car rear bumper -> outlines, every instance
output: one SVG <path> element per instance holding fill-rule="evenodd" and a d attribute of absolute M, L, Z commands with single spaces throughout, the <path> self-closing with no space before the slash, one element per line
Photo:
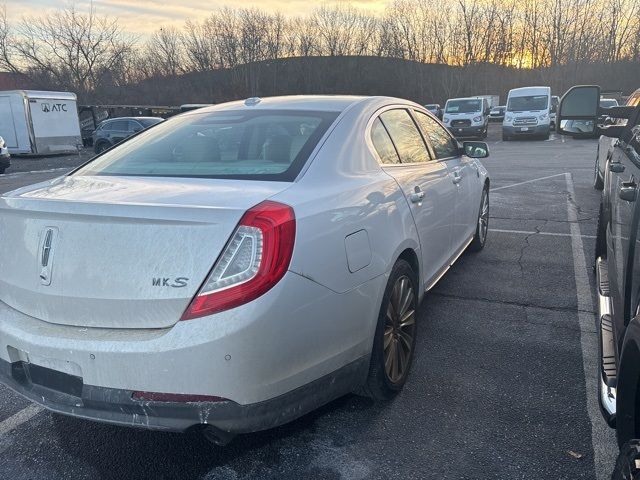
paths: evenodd
<path fill-rule="evenodd" d="M 207 317 L 181 322 L 166 329 L 124 329 L 84 328 L 49 323 L 26 315 L 0 301 L 0 361 L 3 367 L 0 381 L 30 399 L 58 412 L 105 422 L 168 430 L 183 430 L 196 423 L 208 423 L 230 432 L 254 431 L 289 421 L 320 405 L 352 390 L 364 381 L 379 307 L 372 299 L 381 297 L 386 279 L 384 274 L 344 294 L 338 294 L 302 276 L 288 272 L 272 290 L 248 304 Z M 223 401 L 184 404 L 138 403 L 131 398 L 133 391 L 220 397 Z M 358 372 L 349 368 L 354 362 L 360 362 Z M 328 376 L 332 380 L 326 385 L 319 380 Z M 320 391 L 313 391 L 315 382 L 320 382 Z M 39 375 L 28 375 L 33 366 Z"/>
<path fill-rule="evenodd" d="M 503 134 L 510 136 L 542 136 L 546 135 L 550 132 L 551 128 L 549 124 L 544 125 L 526 126 L 507 126 L 503 125 Z"/>
<path fill-rule="evenodd" d="M 222 431 L 235 434 L 253 432 L 275 427 L 293 420 L 303 414 L 321 406 L 353 389 L 355 382 L 361 381 L 368 368 L 368 357 L 363 357 L 333 372 L 290 392 L 262 402 L 244 405 L 225 399 L 219 401 L 165 402 L 133 399 L 134 391 L 79 384 L 77 378 L 45 368 L 31 366 L 23 362 L 9 362 L 0 359 L 0 381 L 16 392 L 51 411 L 84 419 L 122 426 L 138 427 L 153 430 L 184 432 L 191 427 L 199 425 L 210 425 Z M 34 376 L 38 378 L 39 384 L 32 381 Z"/>

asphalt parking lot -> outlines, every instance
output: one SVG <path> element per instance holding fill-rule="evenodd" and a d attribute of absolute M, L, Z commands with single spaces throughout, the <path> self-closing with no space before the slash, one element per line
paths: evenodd
<path fill-rule="evenodd" d="M 550 141 L 499 142 L 499 127 L 493 126 L 489 139 L 491 157 L 484 162 L 492 176 L 490 233 L 486 249 L 478 254 L 465 254 L 424 300 L 419 318 L 418 345 L 413 371 L 404 391 L 392 402 L 381 406 L 354 395 L 346 396 L 290 424 L 265 432 L 241 436 L 224 448 L 212 446 L 196 435 L 164 434 L 107 426 L 59 416 L 37 408 L 0 386 L 0 478 L 27 479 L 143 478 L 250 479 L 256 478 L 387 479 L 605 479 L 611 474 L 616 453 L 614 436 L 601 419 L 597 406 L 595 308 L 592 271 L 594 239 L 599 195 L 591 186 L 596 141 L 563 139 L 554 135 Z M 0 192 L 62 174 L 71 165 L 47 160 L 45 172 L 30 172 L 37 161 L 28 168 L 15 158 L 13 170 L 0 177 Z"/>

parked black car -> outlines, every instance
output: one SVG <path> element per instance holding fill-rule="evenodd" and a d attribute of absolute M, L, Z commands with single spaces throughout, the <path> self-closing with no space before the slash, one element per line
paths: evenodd
<path fill-rule="evenodd" d="M 440 104 L 427 104 L 423 106 L 442 121 L 443 114 L 443 110 Z"/>
<path fill-rule="evenodd" d="M 640 460 L 639 442 L 632 440 L 640 438 L 640 197 L 640 106 L 615 107 L 604 109 L 599 105 L 600 89 L 594 85 L 571 88 L 562 99 L 558 115 L 560 133 L 580 137 L 599 134 L 616 139 L 604 169 L 604 187 L 599 212 L 595 251 L 595 266 L 599 310 L 597 324 L 600 339 L 599 358 L 599 398 L 601 410 L 608 424 L 615 429 L 621 452 L 615 478 L 640 478 L 640 476 L 619 476 L 625 471 L 635 473 L 635 460 Z M 597 127 L 598 117 L 606 112 L 611 118 L 627 120 L 607 127 Z"/>
<path fill-rule="evenodd" d="M 105 150 L 124 140 L 130 136 L 147 128 L 162 122 L 165 119 L 158 117 L 121 117 L 104 120 L 92 134 L 94 150 L 96 154 L 100 153 Z"/>
<path fill-rule="evenodd" d="M 2 137 L 0 137 L 0 174 L 3 174 L 7 168 L 11 165 L 10 159 L 10 155 L 8 151 L 7 145 Z"/>

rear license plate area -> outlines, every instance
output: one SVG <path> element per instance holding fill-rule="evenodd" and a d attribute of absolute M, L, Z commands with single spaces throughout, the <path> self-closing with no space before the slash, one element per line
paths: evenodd
<path fill-rule="evenodd" d="M 83 378 L 54 370 L 34 364 L 21 361 L 12 363 L 11 367 L 14 380 L 23 385 L 32 385 L 42 387 L 53 391 L 80 398 L 82 396 L 83 384 Z"/>

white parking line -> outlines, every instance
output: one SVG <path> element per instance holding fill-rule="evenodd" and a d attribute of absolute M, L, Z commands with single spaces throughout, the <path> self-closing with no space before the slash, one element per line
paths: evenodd
<path fill-rule="evenodd" d="M 24 423 L 30 420 L 35 416 L 44 410 L 44 408 L 34 404 L 32 404 L 10 417 L 1 422 L 0 423 L 0 436 L 5 434 L 18 427 Z"/>
<path fill-rule="evenodd" d="M 522 185 L 530 183 L 548 179 L 560 176 L 563 176 L 567 174 L 565 173 L 559 173 L 561 174 L 557 174 L 544 177 L 537 178 L 521 182 L 513 184 L 495 188 L 491 188 L 491 192 Z"/>
<path fill-rule="evenodd" d="M 572 237 L 571 233 L 548 232 L 526 231 L 519 230 L 497 229 L 491 228 L 489 232 L 507 233 L 512 234 L 535 235 L 551 236 Z M 581 235 L 582 239 L 583 238 L 595 239 L 596 237 L 592 235 Z"/>
<path fill-rule="evenodd" d="M 598 339 L 594 315 L 586 312 L 593 312 L 595 309 L 579 225 L 574 186 L 571 174 L 565 173 L 566 183 L 569 196 L 567 200 L 568 218 L 570 223 L 578 312 L 583 363 L 583 368 L 585 379 L 587 411 L 591 425 L 591 432 L 596 479 L 601 480 L 609 479 L 616 459 L 616 442 L 612 431 L 605 423 L 599 411 L 597 377 L 599 371 L 598 360 Z"/>
<path fill-rule="evenodd" d="M 24 172 L 20 172 L 5 174 L 0 174 L 0 179 L 17 177 L 31 174 L 48 173 L 60 171 L 65 170 L 70 170 L 74 167 L 61 167 L 57 168 L 42 170 L 28 171 Z"/>

